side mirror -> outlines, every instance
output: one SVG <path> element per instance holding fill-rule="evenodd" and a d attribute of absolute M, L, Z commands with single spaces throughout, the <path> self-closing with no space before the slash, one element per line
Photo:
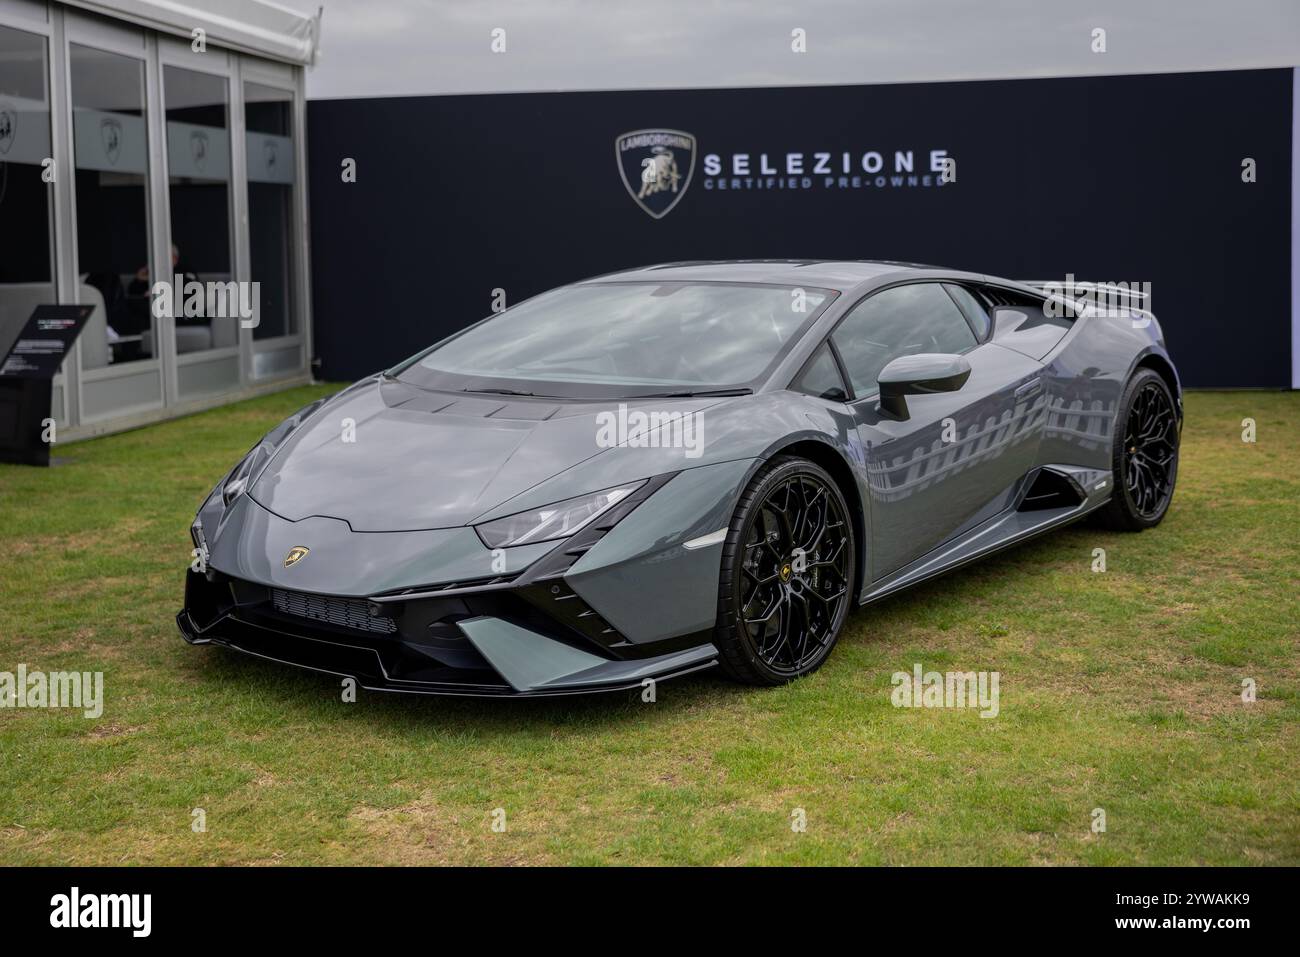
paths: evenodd
<path fill-rule="evenodd" d="M 909 417 L 905 396 L 958 391 L 964 384 L 971 374 L 971 366 L 967 359 L 960 355 L 922 353 L 895 358 L 882 369 L 878 378 L 880 392 L 879 405 L 881 410 L 900 421 Z"/>

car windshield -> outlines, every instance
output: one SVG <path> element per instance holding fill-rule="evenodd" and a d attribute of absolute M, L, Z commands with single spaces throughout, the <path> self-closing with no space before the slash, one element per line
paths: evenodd
<path fill-rule="evenodd" d="M 626 283 L 610 282 L 563 287 L 525 301 L 458 334 L 393 370 L 398 379 L 426 388 L 572 397 L 601 397 L 670 394 L 743 389 L 756 386 L 835 295 L 831 290 L 728 283 Z"/>

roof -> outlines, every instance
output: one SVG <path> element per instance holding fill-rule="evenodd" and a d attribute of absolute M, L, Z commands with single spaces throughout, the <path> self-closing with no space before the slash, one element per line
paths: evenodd
<path fill-rule="evenodd" d="M 846 292 L 864 282 L 892 273 L 938 271 L 946 274 L 954 271 L 933 266 L 880 260 L 841 261 L 778 259 L 754 259 L 666 263 L 594 277 L 587 282 L 643 281 L 753 282 L 824 288 Z"/>
<path fill-rule="evenodd" d="M 320 17 L 302 13 L 268 0 L 126 0 L 65 0 L 68 4 L 120 20 L 124 20 L 190 40 L 194 28 L 202 28 L 211 43 L 226 48 L 296 65 L 314 64 L 319 42 Z"/>

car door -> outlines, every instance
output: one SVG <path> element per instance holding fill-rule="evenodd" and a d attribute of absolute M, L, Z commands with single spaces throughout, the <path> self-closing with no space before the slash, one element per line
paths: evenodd
<path fill-rule="evenodd" d="M 1032 467 L 1041 429 L 1041 366 L 1036 360 L 988 341 L 987 315 L 980 321 L 970 308 L 981 309 L 977 301 L 964 302 L 960 287 L 950 291 L 937 281 L 889 286 L 862 301 L 841 321 L 831 337 L 853 387 L 853 405 L 866 458 L 870 503 L 870 579 L 878 581 L 1009 505 L 1020 478 Z M 971 365 L 971 376 L 957 392 L 908 396 L 908 417 L 901 422 L 878 409 L 878 374 L 891 359 L 917 353 L 963 354 Z"/>

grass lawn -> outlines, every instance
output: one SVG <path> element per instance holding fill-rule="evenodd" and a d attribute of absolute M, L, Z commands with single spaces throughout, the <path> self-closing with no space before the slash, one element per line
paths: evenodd
<path fill-rule="evenodd" d="M 0 669 L 104 671 L 106 705 L 98 720 L 70 711 L 0 708 L 0 864 L 662 863 L 1051 864 L 1300 864 L 1300 393 L 1190 393 L 1178 493 L 1160 528 L 1131 536 L 1077 525 L 855 613 L 832 659 L 813 677 L 773 691 L 736 687 L 710 672 L 660 686 L 656 704 L 627 693 L 565 700 L 454 700 L 367 694 L 345 705 L 336 680 L 182 642 L 174 625 L 190 550 L 188 526 L 199 500 L 261 433 L 330 386 L 302 388 L 133 432 L 59 448 L 64 463 L 47 470 L 0 465 Z M 1000 715 L 986 721 L 974 711 L 893 708 L 891 675 L 918 662 L 928 670 L 1000 671 Z M 1258 442 L 1243 443 L 1241 420 L 1257 420 Z M 1242 679 L 1255 679 L 1258 701 L 1242 703 Z M 1107 571 L 1093 573 L 1093 549 L 1105 548 Z M 1105 810 L 1105 833 L 1092 832 L 1093 808 Z M 193 809 L 205 810 L 206 832 L 191 829 Z M 791 829 L 796 807 L 806 812 L 806 832 Z M 492 830 L 494 808 L 505 809 L 505 832 Z"/>

